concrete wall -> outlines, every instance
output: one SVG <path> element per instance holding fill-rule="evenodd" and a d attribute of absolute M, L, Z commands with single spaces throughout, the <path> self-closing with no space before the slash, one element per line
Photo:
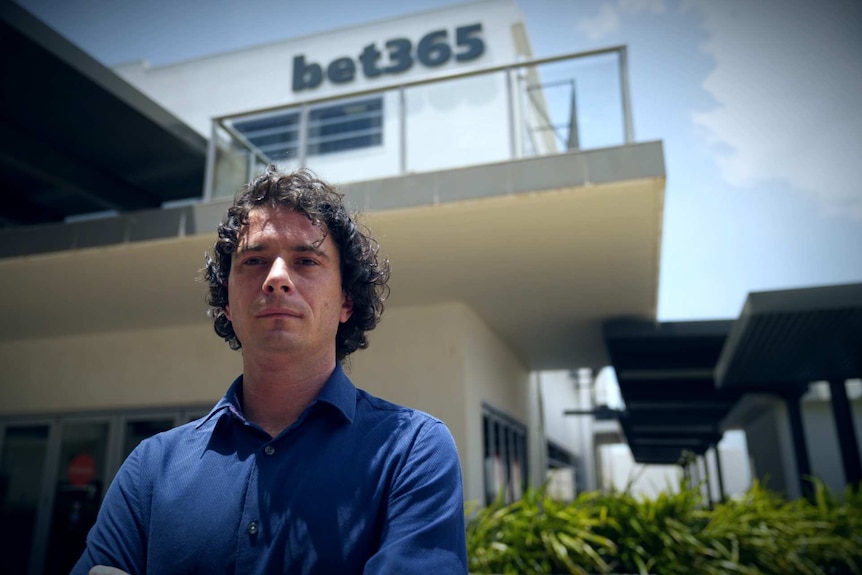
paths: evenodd
<path fill-rule="evenodd" d="M 199 405 L 208 407 L 215 403 L 242 369 L 240 353 L 231 351 L 206 322 L 198 324 L 122 332 L 112 332 L 16 341 L 0 344 L 0 410 L 4 415 L 62 413 L 98 410 L 116 410 L 163 406 Z M 371 348 L 356 353 L 345 368 L 356 385 L 385 399 L 425 411 L 445 421 L 457 442 L 465 479 L 466 498 L 480 501 L 484 497 L 482 407 L 484 402 L 528 424 L 528 371 L 512 352 L 472 309 L 457 301 L 435 305 L 387 309 L 380 327 L 371 334 Z"/>
<path fill-rule="evenodd" d="M 569 468 L 551 470 L 547 469 L 548 461 L 542 471 L 542 481 L 548 483 L 548 491 L 552 496 L 561 500 L 571 500 L 578 494 L 579 486 L 583 488 L 588 481 L 584 454 L 592 449 L 592 418 L 588 416 L 565 416 L 564 411 L 568 409 L 590 409 L 589 405 L 585 406 L 576 381 L 569 370 L 538 371 L 537 376 L 541 392 L 542 410 L 544 417 L 544 437 L 540 448 L 547 453 L 547 444 L 550 440 L 577 458 Z"/>
<path fill-rule="evenodd" d="M 484 500 L 484 445 L 481 413 L 483 402 L 528 426 L 528 437 L 540 431 L 529 426 L 531 421 L 529 403 L 529 372 L 523 363 L 477 314 L 464 305 L 462 319 L 465 330 L 464 344 L 466 363 L 465 376 L 467 425 L 466 447 L 465 490 L 468 500 L 480 501 Z"/>
<path fill-rule="evenodd" d="M 38 339 L 24 339 L 0 344 L 0 409 L 4 414 L 60 412 L 197 404 L 212 405 L 221 397 L 234 378 L 241 373 L 241 357 L 216 336 L 208 322 L 198 324 L 120 332 L 99 333 Z"/>
<path fill-rule="evenodd" d="M 796 478 L 796 464 L 786 405 L 782 399 L 775 398 L 771 405 L 750 421 L 744 429 L 747 441 L 747 447 L 753 463 L 752 475 L 762 481 L 766 480 L 766 486 L 772 490 L 782 492 L 789 498 L 798 498 L 801 494 L 801 487 Z"/>
<path fill-rule="evenodd" d="M 750 420 L 745 427 L 748 449 L 753 462 L 753 475 L 761 480 L 768 477 L 768 488 L 784 492 L 791 498 L 801 496 L 801 490 L 797 476 L 795 453 L 790 434 L 786 405 L 782 400 L 775 398 L 768 407 L 761 410 L 759 416 Z M 834 494 L 839 495 L 843 493 L 846 486 L 838 439 L 827 386 L 815 384 L 801 403 L 802 420 L 808 456 L 812 474 L 821 479 Z M 858 384 L 854 381 L 848 385 L 857 438 L 862 439 L 862 397 L 857 390 Z"/>
<path fill-rule="evenodd" d="M 307 162 L 334 184 L 511 159 L 512 137 L 521 133 L 510 126 L 511 113 L 533 126 L 547 122 L 534 114 L 535 103 L 526 104 L 525 95 L 511 98 L 505 71 L 398 90 L 404 83 L 444 77 L 467 71 L 514 63 L 531 56 L 519 10 L 513 0 L 487 0 L 463 4 L 358 26 L 296 38 L 154 68 L 143 62 L 128 63 L 113 68 L 120 76 L 203 135 L 210 138 L 213 118 L 249 114 L 253 117 L 269 116 L 277 108 L 299 114 L 299 104 L 308 103 L 310 110 L 337 103 L 333 100 L 319 101 L 369 89 L 376 92 L 349 99 L 382 97 L 382 127 L 380 144 L 362 148 L 312 155 Z M 219 129 L 211 197 L 232 197 L 240 184 L 251 177 L 247 158 L 233 147 L 227 131 Z M 335 83 L 327 75 L 329 63 L 350 59 L 355 69 L 353 80 Z M 434 40 L 432 54 L 451 53 L 444 63 L 428 67 L 419 56 L 419 46 L 431 33 Z M 286 170 L 298 167 L 301 159 L 296 156 L 273 155 L 270 160 Z M 540 151 L 558 149 L 551 131 L 538 131 Z M 364 53 L 370 47 L 380 53 L 371 78 L 367 77 Z M 323 78 L 317 87 L 296 86 L 297 76 L 308 79 L 313 68 Z M 476 40 L 485 45 L 482 54 L 459 62 Z M 412 63 L 405 71 L 387 72 L 387 67 L 405 62 Z M 528 82 L 511 79 L 511 88 L 523 93 Z M 544 105 L 543 93 L 531 91 L 532 101 Z M 386 42 L 409 42 L 409 53 Z M 509 109 L 520 105 L 528 106 L 527 111 Z M 478 24 L 482 30 L 469 30 Z"/>
<path fill-rule="evenodd" d="M 846 487 L 839 441 L 832 413 L 831 403 L 823 400 L 809 400 L 802 403 L 802 416 L 808 450 L 809 461 L 813 473 L 825 483 L 834 494 L 842 493 Z"/>
<path fill-rule="evenodd" d="M 528 420 L 528 371 L 513 353 L 471 308 L 459 302 L 449 302 L 434 305 L 388 308 L 380 325 L 371 335 L 369 349 L 355 354 L 350 363 L 349 374 L 356 385 L 388 400 L 425 411 L 445 421 L 456 441 L 464 475 L 466 500 L 484 500 L 482 406 L 485 402 L 527 424 Z"/>
<path fill-rule="evenodd" d="M 812 473 L 821 479 L 834 494 L 838 495 L 844 492 L 846 485 L 839 440 L 832 410 L 831 399 L 828 384 L 824 383 L 812 384 L 810 393 L 803 398 L 801 410 Z M 857 440 L 859 444 L 860 457 L 862 457 L 862 395 L 859 391 L 859 380 L 848 382 L 847 389 L 854 421 Z"/>
<path fill-rule="evenodd" d="M 381 324 L 370 334 L 370 347 L 366 350 L 358 351 L 350 357 L 346 371 L 356 385 L 375 395 L 396 403 L 419 409 L 444 420 L 455 435 L 463 435 L 464 391 L 462 385 L 464 378 L 464 351 L 460 344 L 462 337 L 458 317 L 459 304 L 443 304 L 442 305 L 393 308 L 386 308 Z"/>
<path fill-rule="evenodd" d="M 296 38 L 160 67 L 151 67 L 145 62 L 134 62 L 115 67 L 115 72 L 205 136 L 209 136 L 211 118 L 284 105 L 315 98 L 327 97 L 359 90 L 376 89 L 422 78 L 443 76 L 454 72 L 514 62 L 519 52 L 523 53 L 525 40 L 515 35 L 522 17 L 513 0 L 489 0 L 484 2 L 474 2 L 329 32 Z M 293 92 L 293 57 L 303 55 L 307 63 L 319 63 L 325 76 L 327 66 L 337 58 L 352 57 L 357 70 L 353 81 L 335 85 L 326 78 L 317 88 Z M 366 78 L 358 58 L 366 46 L 373 44 L 381 53 L 377 66 L 384 68 L 392 64 L 385 43 L 396 38 L 408 39 L 412 44 L 413 67 L 401 73 L 380 75 L 375 78 Z M 447 40 L 453 55 L 446 64 L 431 68 L 422 65 L 416 58 L 416 47 L 423 36 L 435 30 L 448 30 Z M 455 55 L 465 49 L 456 45 L 455 28 L 480 23 L 483 27 L 481 37 L 485 43 L 485 53 L 475 60 L 456 62 Z"/>
<path fill-rule="evenodd" d="M 565 409 L 590 409 L 581 405 L 577 391 L 576 384 L 568 370 L 556 370 L 539 372 L 541 386 L 546 438 L 579 455 L 581 424 L 583 418 L 563 415 Z"/>
<path fill-rule="evenodd" d="M 647 465 L 634 462 L 629 445 L 620 443 L 603 445 L 599 447 L 599 456 L 602 482 L 601 489 L 623 491 L 627 489 L 637 497 L 655 498 L 660 493 L 676 489 L 682 476 L 682 468 L 677 465 Z"/>
<path fill-rule="evenodd" d="M 729 430 L 724 432 L 723 438 L 718 444 L 719 455 L 721 464 L 724 494 L 729 497 L 742 494 L 750 488 L 752 478 L 750 466 L 750 458 L 747 450 L 745 434 L 740 430 Z M 716 457 L 714 451 L 710 449 L 708 453 L 707 462 L 711 479 L 711 498 L 716 501 L 720 499 L 717 471 Z"/>

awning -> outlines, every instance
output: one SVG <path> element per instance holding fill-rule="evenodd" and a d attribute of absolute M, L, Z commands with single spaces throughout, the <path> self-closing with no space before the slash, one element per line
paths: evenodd
<path fill-rule="evenodd" d="M 714 382 L 714 369 L 732 321 L 676 322 L 663 323 L 638 320 L 611 321 L 605 325 L 605 340 L 626 407 L 620 419 L 624 433 L 636 461 L 643 463 L 677 463 L 685 450 L 701 455 L 721 439 L 720 423 L 738 397 L 738 393 L 717 391 Z"/>
<path fill-rule="evenodd" d="M 206 139 L 17 5 L 7 1 L 0 6 L 0 194 L 0 228 L 58 221 L 70 216 L 112 210 L 120 212 L 161 206 L 163 202 L 201 196 L 206 155 Z"/>

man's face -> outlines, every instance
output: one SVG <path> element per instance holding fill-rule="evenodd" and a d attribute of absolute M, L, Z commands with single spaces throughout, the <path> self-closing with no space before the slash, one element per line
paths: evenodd
<path fill-rule="evenodd" d="M 249 225 L 241 231 L 238 248 L 233 255 L 228 284 L 228 304 L 225 311 L 245 352 L 284 353 L 303 352 L 303 358 L 322 358 L 335 353 L 335 337 L 339 324 L 348 320 L 352 312 L 352 304 L 342 291 L 338 249 L 324 228 L 316 226 L 304 215 L 286 208 L 259 207 L 249 211 Z"/>

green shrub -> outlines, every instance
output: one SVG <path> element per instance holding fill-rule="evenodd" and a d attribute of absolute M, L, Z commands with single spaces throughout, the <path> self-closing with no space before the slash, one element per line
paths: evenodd
<path fill-rule="evenodd" d="M 600 519 L 591 516 L 589 510 L 553 501 L 543 490 L 531 490 L 520 500 L 509 505 L 496 504 L 478 510 L 467 524 L 467 544 L 471 573 L 524 574 L 565 573 L 585 574 L 591 572 L 607 573 L 611 570 L 603 558 L 615 551 L 615 544 L 609 539 L 593 532 L 594 528 L 600 524 Z"/>
<path fill-rule="evenodd" d="M 697 573 L 714 574 L 737 573 L 746 575 L 795 574 L 827 575 L 848 573 L 862 575 L 862 495 L 859 490 L 849 490 L 842 501 L 832 496 L 821 482 L 815 482 L 815 503 L 803 499 L 788 501 L 756 483 L 742 498 L 721 503 L 710 509 L 704 506 L 700 489 L 681 486 L 677 492 L 666 492 L 653 499 L 637 499 L 629 493 L 583 493 L 573 503 L 563 504 L 548 497 L 544 490 L 532 490 L 521 500 L 506 506 L 499 502 L 469 514 L 467 538 L 471 573 L 526 574 L 572 573 L 630 573 L 671 575 Z"/>

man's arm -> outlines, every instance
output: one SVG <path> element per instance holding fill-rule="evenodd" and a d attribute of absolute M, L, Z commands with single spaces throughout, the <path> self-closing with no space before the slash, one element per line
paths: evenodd
<path fill-rule="evenodd" d="M 89 575 L 130 575 L 126 572 L 112 567 L 103 566 L 99 565 L 94 567 L 89 571 Z"/>
<path fill-rule="evenodd" d="M 389 497 L 386 521 L 379 550 L 366 564 L 364 573 L 447 573 L 467 573 L 463 491 L 460 466 L 455 443 L 448 429 L 442 423 L 435 421 L 427 424 L 420 432 L 395 480 Z"/>
<path fill-rule="evenodd" d="M 142 470 L 143 446 L 139 446 L 124 462 L 110 486 L 103 501 L 95 524 L 88 534 L 86 549 L 72 571 L 71 575 L 87 575 L 90 569 L 98 565 L 115 567 L 134 575 L 145 573 L 146 527 L 148 520 L 145 515 L 147 507 L 143 500 L 144 495 L 141 486 L 144 481 Z"/>

